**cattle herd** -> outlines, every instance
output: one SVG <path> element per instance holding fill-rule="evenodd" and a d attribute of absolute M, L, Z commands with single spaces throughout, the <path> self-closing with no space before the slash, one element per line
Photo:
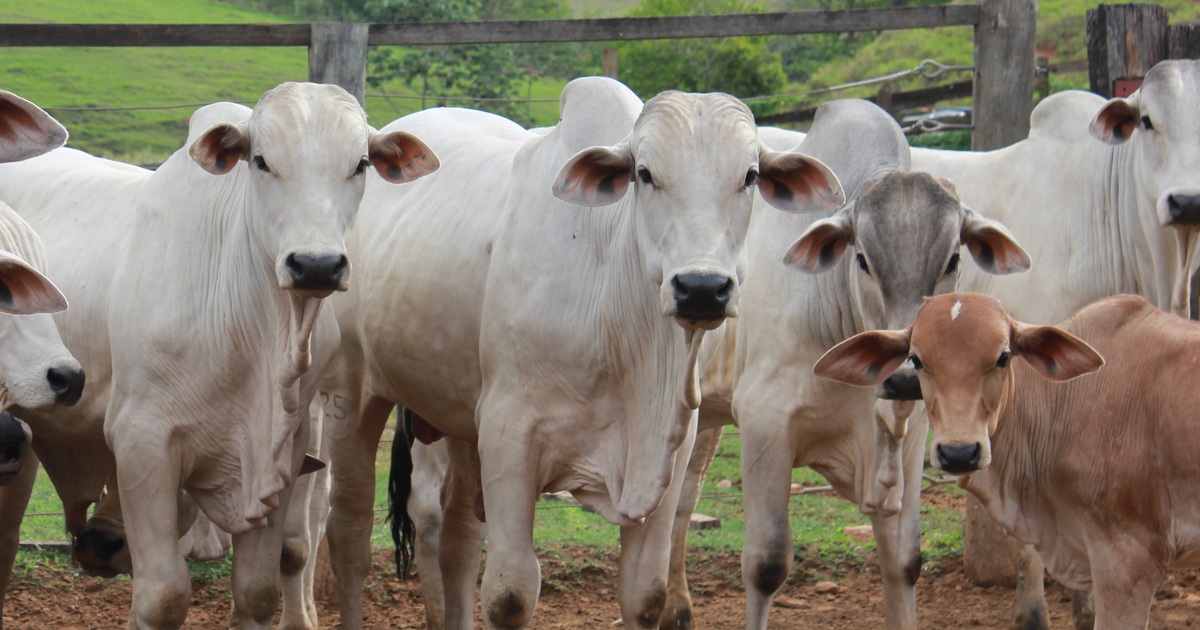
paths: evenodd
<path fill-rule="evenodd" d="M 33 103 L 0 93 L 0 405 L 0 521 L 0 607 L 39 460 L 62 500 L 76 561 L 91 575 L 134 575 L 130 628 L 181 627 L 191 599 L 186 557 L 213 558 L 233 547 L 234 627 L 271 626 L 300 629 L 319 626 L 312 592 L 317 540 L 328 538 L 343 628 L 363 626 L 362 586 L 370 567 L 376 451 L 391 410 L 402 404 L 414 442 L 396 440 L 392 511 L 406 564 L 413 539 L 429 628 L 471 628 L 478 598 L 487 628 L 530 626 L 542 581 L 533 542 L 534 503 L 543 491 L 566 491 L 620 529 L 618 596 L 625 628 L 689 628 L 695 625 L 685 572 L 687 526 L 723 425 L 739 425 L 746 530 L 742 562 L 747 628 L 766 628 L 773 597 L 792 569 L 788 508 L 791 469 L 811 466 L 871 518 L 878 548 L 887 628 L 917 628 L 915 587 L 921 570 L 919 498 L 923 461 L 954 475 L 1005 529 L 1027 544 L 1024 560 L 1094 601 L 1076 622 L 1100 628 L 1143 628 L 1166 570 L 1200 566 L 1200 466 L 1190 425 L 1200 394 L 1177 384 L 1200 364 L 1200 325 L 1187 320 L 1200 243 L 1200 60 L 1158 64 L 1128 99 L 1065 91 L 1036 106 L 1028 139 L 985 154 L 910 148 L 893 117 L 865 100 L 822 105 L 808 134 L 756 126 L 751 110 L 730 95 L 666 92 L 644 102 L 614 79 L 581 78 L 564 87 L 557 126 L 531 130 L 489 113 L 447 107 L 417 112 L 376 131 L 353 96 L 329 85 L 286 83 L 266 93 L 253 109 L 221 102 L 194 112 L 184 146 L 154 172 L 63 148 L 68 132 Z M 1018 613 L 1032 628 L 1046 625 L 1039 579 Z M 476 587 L 485 537 L 490 541 L 481 586 Z"/>

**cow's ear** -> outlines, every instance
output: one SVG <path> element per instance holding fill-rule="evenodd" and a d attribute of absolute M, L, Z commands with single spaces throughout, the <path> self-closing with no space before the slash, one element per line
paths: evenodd
<path fill-rule="evenodd" d="M 837 264 L 847 249 L 854 241 L 855 236 L 851 215 L 852 206 L 848 206 L 827 219 L 814 222 L 795 243 L 790 246 L 783 258 L 784 265 L 812 274 L 824 273 Z"/>
<path fill-rule="evenodd" d="M 387 133 L 374 133 L 369 140 L 369 159 L 381 177 L 390 183 L 403 183 L 410 182 L 435 171 L 440 167 L 440 161 L 431 149 L 414 135 L 403 131 L 395 131 Z"/>
<path fill-rule="evenodd" d="M 1104 363 L 1103 357 L 1087 343 L 1072 335 L 1054 326 L 1044 325 L 1030 325 L 1017 323 L 1012 340 L 1012 351 L 1026 360 L 1035 371 L 1048 380 L 1056 382 L 1067 381 L 1082 375 L 1097 371 Z"/>
<path fill-rule="evenodd" d="M 556 197 L 576 204 L 595 207 L 609 205 L 621 199 L 627 191 L 633 175 L 634 160 L 628 149 L 621 146 L 608 147 L 592 147 L 579 152 L 567 161 L 560 171 L 553 185 L 553 193 Z"/>
<path fill-rule="evenodd" d="M 38 106 L 12 93 L 0 90 L 0 162 L 14 162 L 34 157 L 64 145 L 68 137 L 68 132 L 62 125 Z"/>
<path fill-rule="evenodd" d="M 51 281 L 21 258 L 11 253 L 0 250 L 0 312 L 19 315 L 60 312 L 68 307 L 67 301 L 61 292 Z"/>
<path fill-rule="evenodd" d="M 872 386 L 881 383 L 894 373 L 908 358 L 910 345 L 910 330 L 892 331 L 871 331 L 858 334 L 838 344 L 826 352 L 814 365 L 813 372 L 816 376 L 858 386 Z"/>
<path fill-rule="evenodd" d="M 976 263 L 983 270 L 995 276 L 1027 271 L 1031 265 L 1030 258 L 1003 224 L 986 218 L 964 207 L 964 218 L 960 239 L 967 247 Z"/>
<path fill-rule="evenodd" d="M 1089 125 L 1089 132 L 1095 137 L 1109 144 L 1117 145 L 1123 143 L 1131 137 L 1136 128 L 1139 121 L 1139 109 L 1132 101 L 1122 98 L 1112 98 L 1103 106 Z"/>
<path fill-rule="evenodd" d="M 812 212 L 832 209 L 844 203 L 845 195 L 838 178 L 825 164 L 815 158 L 798 153 L 786 153 L 763 150 L 760 154 L 758 188 L 765 201 L 774 207 L 790 212 Z"/>
<path fill-rule="evenodd" d="M 239 160 L 250 158 L 250 138 L 245 128 L 234 123 L 222 122 L 212 126 L 196 139 L 189 150 L 189 156 L 207 172 L 217 175 L 223 175 L 233 170 Z"/>

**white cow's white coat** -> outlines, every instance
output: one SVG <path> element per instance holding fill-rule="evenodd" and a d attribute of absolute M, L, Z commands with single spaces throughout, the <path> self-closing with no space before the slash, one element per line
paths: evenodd
<path fill-rule="evenodd" d="M 376 201 L 369 193 L 360 219 L 384 213 L 387 222 L 355 225 L 359 247 L 373 245 L 390 224 L 407 226 L 386 248 L 361 256 L 363 276 L 375 276 L 336 301 L 347 340 L 358 336 L 347 355 L 351 375 L 339 386 L 363 418 L 335 430 L 332 540 L 354 525 L 341 511 L 366 488 L 340 485 L 344 460 L 366 460 L 375 446 L 345 439 L 383 421 L 392 401 L 405 403 L 439 431 L 457 439 L 451 446 L 453 463 L 442 548 L 449 627 L 468 627 L 482 530 L 473 513 L 486 511 L 491 543 L 482 599 L 488 626 L 518 627 L 528 623 L 538 591 L 537 566 L 532 554 L 531 509 L 539 489 L 568 489 L 622 529 L 621 608 L 627 625 L 656 625 L 665 580 L 666 532 L 677 492 L 670 483 L 684 463 L 674 452 L 689 445 L 704 329 L 720 319 L 688 321 L 686 309 L 679 308 L 672 281 L 684 273 L 706 274 L 729 280 L 729 302 L 722 315 L 732 315 L 740 279 L 740 248 L 758 173 L 778 203 L 800 207 L 838 198 L 840 189 L 826 168 L 795 154 L 776 154 L 761 148 L 749 112 L 729 96 L 664 94 L 645 108 L 624 88 L 602 78 L 575 81 L 563 91 L 562 121 L 553 131 L 539 135 L 478 111 L 422 112 L 396 122 L 404 129 L 437 129 L 434 135 L 422 133 L 448 165 L 420 191 L 426 204 L 407 204 L 412 221 L 395 222 L 392 199 Z M 478 439 L 478 450 L 452 446 Z"/>
<path fill-rule="evenodd" d="M 186 615 L 189 585 L 177 539 L 177 491 L 184 487 L 216 525 L 235 534 L 234 587 L 238 621 L 246 628 L 271 621 L 278 595 L 282 512 L 307 446 L 309 406 L 320 375 L 338 341 L 332 313 L 321 316 L 320 301 L 334 286 L 292 288 L 297 255 L 336 255 L 343 251 L 342 233 L 355 214 L 371 164 L 391 181 L 404 181 L 436 168 L 436 159 L 411 135 L 375 133 L 357 102 L 340 87 L 286 83 L 266 94 L 254 110 L 231 104 L 210 105 L 194 114 L 187 144 L 154 173 L 65 150 L 0 170 L 0 194 L 18 196 L 28 219 L 59 238 L 51 257 L 61 264 L 79 307 L 60 323 L 97 377 L 80 408 L 68 414 L 45 414 L 47 469 L 64 497 L 71 531 L 81 531 L 86 504 L 98 499 L 101 485 L 119 492 L 135 575 L 133 623 L 145 627 L 177 627 Z M 51 185 L 33 188 L 42 177 Z"/>

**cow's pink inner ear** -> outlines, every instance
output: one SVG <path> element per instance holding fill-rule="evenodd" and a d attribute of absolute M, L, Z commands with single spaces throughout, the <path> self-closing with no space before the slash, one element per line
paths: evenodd
<path fill-rule="evenodd" d="M 48 279 L 21 260 L 13 256 L 0 254 L 0 312 L 20 315 L 58 312 L 67 309 L 67 300 L 56 286 Z"/>
<path fill-rule="evenodd" d="M 1090 133 L 1095 137 L 1109 144 L 1121 144 L 1130 138 L 1134 132 L 1138 123 L 1139 109 L 1125 99 L 1112 99 L 1099 111 L 1089 127 Z"/>
<path fill-rule="evenodd" d="M 633 163 L 627 152 L 617 149 L 605 147 L 594 147 L 580 152 L 565 164 L 554 184 L 554 194 L 561 199 L 585 206 L 602 206 L 614 203 L 623 197 L 629 188 Z"/>
<path fill-rule="evenodd" d="M 817 159 L 802 154 L 767 152 L 760 157 L 760 175 L 758 184 L 760 193 L 766 201 L 775 207 L 788 212 L 811 212 L 831 209 L 843 203 L 845 198 L 840 182 L 830 169 Z"/>
<path fill-rule="evenodd" d="M 910 347 L 909 331 L 872 331 L 858 334 L 840 343 L 825 353 L 814 366 L 813 372 L 816 376 L 858 386 L 872 386 L 881 383 L 894 373 L 908 359 Z"/>
<path fill-rule="evenodd" d="M 1098 370 L 1104 363 L 1103 357 L 1086 342 L 1054 326 L 1034 326 L 1021 324 L 1013 335 L 1012 349 L 1024 359 L 1043 377 L 1051 381 L 1058 382 L 1066 381 Z"/>
<path fill-rule="evenodd" d="M 417 137 L 406 132 L 398 131 L 374 135 L 369 142 L 369 158 L 379 175 L 391 183 L 403 183 L 410 182 L 435 171 L 440 167 L 440 161 L 429 147 Z"/>
<path fill-rule="evenodd" d="M 219 175 L 231 172 L 240 160 L 249 157 L 250 143 L 248 134 L 240 127 L 231 123 L 218 123 L 203 133 L 193 144 L 188 153 L 202 168 L 210 173 Z"/>
<path fill-rule="evenodd" d="M 61 146 L 67 141 L 67 131 L 63 126 L 35 105 L 7 92 L 0 91 L 0 162 L 17 161 L 34 157 Z"/>

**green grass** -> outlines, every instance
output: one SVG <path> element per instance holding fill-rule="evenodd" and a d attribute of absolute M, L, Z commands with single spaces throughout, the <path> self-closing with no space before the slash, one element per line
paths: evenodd
<path fill-rule="evenodd" d="M 298 47 L 74 48 L 4 48 L 5 62 L 0 68 L 0 88 L 15 92 L 49 110 L 71 133 L 70 145 L 101 156 L 139 164 L 157 164 L 181 145 L 187 134 L 187 120 L 197 105 L 226 100 L 253 103 L 267 90 L 283 82 L 307 80 L 307 49 Z M 77 0 L 47 0 L 40 2 L 0 3 L 0 23 L 264 23 L 297 22 L 290 17 L 243 9 L 211 0 L 108 0 L 102 3 L 82 3 Z M 367 110 L 371 124 L 378 127 L 421 107 L 412 90 L 397 81 L 367 95 Z M 529 111 L 535 125 L 548 125 L 557 121 L 557 99 L 564 81 L 539 78 L 532 86 L 532 97 L 555 99 L 554 103 L 532 103 Z M 155 107 L 187 105 L 171 109 L 80 111 L 62 108 L 95 107 Z M 474 106 L 468 103 L 448 101 L 452 105 Z"/>
<path fill-rule="evenodd" d="M 828 579 L 844 571 L 864 569 L 875 546 L 873 541 L 859 542 L 843 534 L 845 527 L 869 524 L 869 518 L 859 512 L 856 506 L 829 493 L 792 496 L 789 512 L 798 563 L 809 558 L 816 560 L 815 571 L 793 571 L 792 579 Z M 619 551 L 619 528 L 572 503 L 553 500 L 541 500 L 536 511 L 534 544 L 543 560 L 567 565 L 567 573 L 585 579 L 590 571 L 601 570 L 601 559 L 614 557 Z M 741 552 L 745 530 L 741 499 L 740 440 L 736 428 L 727 428 L 705 482 L 698 512 L 721 519 L 721 528 L 688 533 L 689 560 Z M 947 556 L 962 555 L 962 527 L 959 511 L 926 505 L 922 509 L 924 551 L 928 568 Z M 386 489 L 391 443 L 383 442 L 377 458 L 376 499 L 377 516 L 371 544 L 378 549 L 391 549 L 391 538 L 383 519 L 387 504 Z M 61 516 L 24 519 L 20 538 L 25 541 L 53 542 L 67 540 Z M 73 573 L 79 572 L 65 557 L 48 551 L 23 551 L 19 552 L 13 579 L 32 573 L 32 568 L 41 563 Z M 29 512 L 57 512 L 62 509 L 44 473 L 40 473 Z M 193 580 L 215 582 L 229 573 L 229 558 L 215 563 L 189 563 Z M 808 469 L 795 469 L 791 481 L 807 486 L 825 485 L 824 478 Z M 595 549 L 596 561 L 590 564 L 563 549 L 580 546 Z M 926 492 L 959 494 L 963 491 L 952 485 L 941 485 Z M 734 485 L 726 490 L 715 487 L 725 478 Z M 391 428 L 384 435 L 384 440 L 391 440 Z M 739 576 L 725 576 L 735 583 Z M 550 585 L 568 589 L 570 584 Z"/>

